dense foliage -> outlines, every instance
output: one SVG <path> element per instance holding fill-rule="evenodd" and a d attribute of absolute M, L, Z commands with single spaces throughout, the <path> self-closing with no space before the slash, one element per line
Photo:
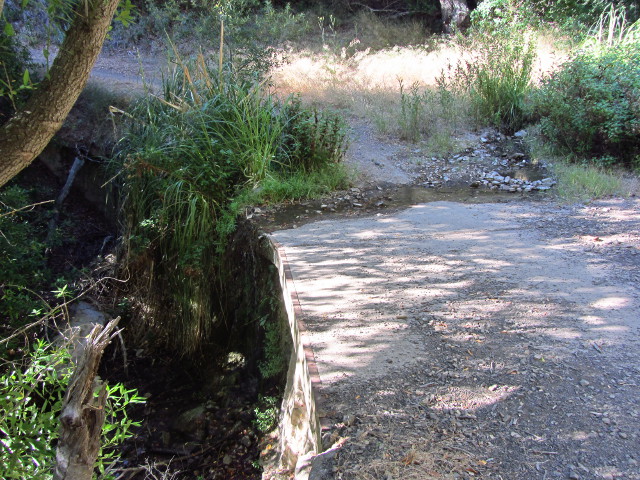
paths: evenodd
<path fill-rule="evenodd" d="M 31 198 L 26 190 L 17 186 L 11 186 L 0 191 L 0 265 L 2 265 L 2 277 L 0 281 L 0 317 L 3 327 L 0 331 L 0 337 L 11 334 L 15 330 L 28 323 L 30 312 L 43 306 L 41 301 L 26 289 L 39 290 L 50 281 L 50 274 L 46 266 L 44 237 L 42 233 L 42 222 L 33 208 L 27 208 L 31 202 Z"/>
<path fill-rule="evenodd" d="M 133 109 L 130 128 L 118 159 L 123 190 L 126 196 L 125 213 L 127 262 L 136 277 L 140 276 L 138 300 L 145 305 L 146 317 L 156 329 L 158 343 L 168 345 L 186 355 L 192 354 L 208 341 L 213 330 L 220 322 L 220 297 L 224 289 L 224 279 L 220 267 L 220 255 L 224 250 L 227 236 L 234 231 L 236 218 L 249 197 L 268 193 L 267 188 L 272 183 L 282 183 L 301 172 L 313 179 L 314 172 L 335 168 L 344 153 L 345 127 L 337 116 L 306 109 L 296 98 L 280 103 L 252 83 L 228 81 L 209 69 L 201 56 L 200 61 L 190 69 L 186 66 L 165 82 L 163 98 L 148 96 Z"/>
<path fill-rule="evenodd" d="M 55 349 L 46 346 L 44 342 L 38 342 L 32 354 L 25 358 L 24 365 L 14 364 L 0 376 L 0 477 L 4 479 L 52 480 L 55 464 L 55 443 L 58 436 L 58 417 L 62 408 L 65 392 L 71 376 L 69 353 L 64 349 Z M 97 468 L 103 473 L 117 458 L 113 448 L 130 435 L 130 429 L 137 424 L 126 416 L 126 406 L 144 401 L 132 390 L 128 390 L 119 384 L 108 389 L 109 396 L 107 406 L 108 412 L 102 432 L 102 447 Z"/>
<path fill-rule="evenodd" d="M 561 152 L 580 158 L 590 158 L 602 165 L 622 162 L 628 166 L 640 167 L 640 24 L 616 26 L 616 18 L 612 18 L 608 36 L 601 31 L 555 73 L 548 78 L 532 98 L 531 109 L 535 119 L 539 121 L 543 135 L 557 146 Z"/>
<path fill-rule="evenodd" d="M 583 28 L 597 22 L 602 12 L 608 9 L 615 3 L 617 7 L 624 10 L 630 19 L 638 18 L 640 12 L 637 2 L 632 0 L 613 2 L 606 0 L 484 0 L 479 3 L 472 16 L 475 23 L 483 23 L 484 28 L 492 25 L 496 28 L 502 28 L 517 25 L 539 25 L 543 22 L 553 22 L 563 27 L 576 28 Z"/>

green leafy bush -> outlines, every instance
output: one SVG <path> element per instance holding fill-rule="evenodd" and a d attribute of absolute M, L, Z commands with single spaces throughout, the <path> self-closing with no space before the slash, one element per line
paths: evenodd
<path fill-rule="evenodd" d="M 640 41 L 628 35 L 626 41 L 610 45 L 592 45 L 578 53 L 557 72 L 547 79 L 542 86 L 532 97 L 531 106 L 532 118 L 540 122 L 541 130 L 545 138 L 554 143 L 561 152 L 579 157 L 587 157 L 600 164 L 622 163 L 639 167 L 640 141 Z"/>
<path fill-rule="evenodd" d="M 41 304 L 36 297 L 26 291 L 26 286 L 36 290 L 43 286 L 48 277 L 45 261 L 45 246 L 43 241 L 39 240 L 40 234 L 34 220 L 34 212 L 22 209 L 30 204 L 30 199 L 27 191 L 17 186 L 9 186 L 0 191 L 0 264 L 2 268 L 2 277 L 0 281 L 0 319 L 7 321 L 12 328 L 17 328 L 26 322 L 28 313 Z"/>
<path fill-rule="evenodd" d="M 597 22 L 602 12 L 612 7 L 612 2 L 605 0 L 483 0 L 472 13 L 472 22 L 479 28 L 513 28 L 514 26 L 537 25 L 543 22 L 551 22 L 572 29 L 576 27 L 583 28 Z M 638 18 L 638 4 L 633 0 L 627 0 L 615 3 L 631 18 Z"/>
<path fill-rule="evenodd" d="M 264 183 L 286 178 L 298 171 L 311 172 L 340 159 L 344 151 L 343 125 L 338 118 L 307 109 L 294 99 L 282 104 L 251 83 L 238 81 L 209 69 L 202 57 L 195 66 L 185 65 L 164 83 L 164 98 L 148 96 L 133 109 L 131 123 L 116 164 L 122 171 L 120 178 L 126 198 L 125 210 L 127 263 L 141 278 L 138 299 L 143 304 L 158 345 L 166 345 L 187 356 L 197 354 L 202 346 L 211 340 L 212 332 L 221 324 L 218 297 L 223 289 L 219 261 L 229 234 L 234 231 L 236 218 L 254 192 L 262 191 Z"/>
<path fill-rule="evenodd" d="M 46 347 L 44 342 L 37 342 L 32 354 L 26 358 L 26 366 L 13 365 L 0 378 L 0 478 L 46 480 L 52 479 L 55 462 L 55 447 L 59 426 L 58 419 L 71 374 L 67 367 L 71 358 L 66 350 Z M 130 436 L 130 428 L 137 424 L 127 417 L 126 408 L 131 404 L 144 401 L 132 390 L 128 390 L 119 384 L 108 388 L 109 399 L 106 407 L 108 411 L 102 433 L 103 440 L 97 468 L 102 472 L 117 459 L 114 447 Z"/>

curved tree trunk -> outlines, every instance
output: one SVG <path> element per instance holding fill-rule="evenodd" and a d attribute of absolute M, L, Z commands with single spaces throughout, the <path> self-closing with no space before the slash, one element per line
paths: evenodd
<path fill-rule="evenodd" d="M 0 130 L 0 187 L 33 161 L 39 155 L 62 125 L 66 117 L 85 86 L 92 68 L 100 51 L 118 4 L 120 0 L 88 0 L 79 4 L 79 9 L 59 51 L 47 78 L 41 83 L 23 108 L 18 111 Z M 83 10 L 83 3 L 88 7 Z"/>
<path fill-rule="evenodd" d="M 470 18 L 470 12 L 466 0 L 440 0 L 443 26 L 445 33 L 451 33 L 457 30 L 463 30 L 469 26 Z"/>

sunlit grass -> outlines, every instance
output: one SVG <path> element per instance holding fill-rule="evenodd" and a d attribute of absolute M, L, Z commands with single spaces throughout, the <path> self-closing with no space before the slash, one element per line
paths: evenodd
<path fill-rule="evenodd" d="M 298 93 L 305 102 L 317 105 L 330 105 L 370 123 L 380 135 L 390 136 L 410 141 L 424 141 L 430 154 L 439 155 L 450 151 L 456 146 L 455 138 L 477 127 L 477 123 L 471 116 L 470 98 L 462 94 L 443 96 L 439 83 L 450 81 L 459 63 L 472 60 L 477 54 L 473 39 L 437 39 L 424 37 L 423 44 L 403 47 L 392 47 L 379 50 L 367 49 L 364 39 L 359 45 L 359 51 L 352 52 L 348 49 L 329 48 L 319 53 L 309 49 L 289 52 L 288 61 L 274 70 L 271 77 L 276 91 L 281 94 Z M 536 60 L 532 68 L 532 80 L 534 84 L 545 75 L 554 70 L 567 54 L 549 33 L 535 38 Z"/>
<path fill-rule="evenodd" d="M 302 171 L 286 176 L 275 176 L 268 178 L 261 184 L 261 188 L 251 192 L 246 200 L 247 204 L 254 203 L 278 203 L 287 200 L 294 200 L 316 198 L 334 191 L 347 188 L 352 182 L 353 175 L 344 164 L 331 164 L 326 166 L 319 170 L 307 173 Z"/>
<path fill-rule="evenodd" d="M 556 195 L 562 200 L 568 202 L 584 201 L 613 196 L 629 196 L 638 192 L 638 180 L 621 171 L 611 170 L 606 170 L 593 166 L 574 164 L 563 161 L 559 161 L 553 165 L 552 170 L 558 181 L 556 188 Z"/>

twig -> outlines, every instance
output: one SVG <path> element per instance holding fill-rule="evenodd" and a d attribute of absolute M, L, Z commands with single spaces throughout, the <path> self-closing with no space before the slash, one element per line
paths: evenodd
<path fill-rule="evenodd" d="M 71 167 L 66 181 L 60 193 L 55 202 L 54 214 L 49 223 L 48 230 L 48 234 L 46 240 L 46 245 L 51 245 L 56 228 L 59 220 L 61 208 L 64 201 L 68 195 L 72 185 L 79 170 L 84 164 L 84 159 L 76 156 Z"/>
<path fill-rule="evenodd" d="M 45 201 L 44 201 L 32 204 L 16 209 L 10 211 L 2 214 L 0 214 L 0 218 L 2 218 L 6 216 L 12 215 L 21 211 L 41 205 L 45 204 L 52 203 L 55 201 L 53 200 L 47 200 Z"/>
<path fill-rule="evenodd" d="M 154 466 L 165 466 L 173 462 L 178 462 L 182 461 L 187 460 L 194 457 L 200 456 L 212 449 L 216 447 L 225 440 L 228 437 L 226 437 L 215 444 L 210 445 L 197 452 L 187 455 L 180 457 L 174 458 L 161 462 L 154 463 Z M 138 467 L 121 468 L 121 469 L 116 468 L 111 471 L 116 472 L 121 472 L 121 474 L 116 477 L 116 480 L 119 480 L 128 474 L 135 474 L 143 471 L 147 469 L 147 466 L 142 466 Z M 162 451 L 157 453 L 163 453 Z M 176 453 L 174 452 L 168 452 L 171 453 Z"/>
<path fill-rule="evenodd" d="M 445 446 L 442 448 L 447 449 L 457 450 L 460 451 L 472 457 L 476 457 L 476 455 L 466 450 L 459 447 L 453 446 Z"/>
<path fill-rule="evenodd" d="M 18 288 L 26 290 L 39 298 L 50 310 L 42 317 L 36 321 L 21 328 L 8 337 L 0 339 L 0 344 L 5 343 L 34 327 L 41 324 L 50 318 L 54 318 L 61 311 L 66 311 L 67 307 L 73 303 L 86 295 L 96 287 L 101 284 L 103 280 L 111 280 L 122 281 L 117 279 L 109 277 L 105 277 L 100 279 L 76 296 L 52 308 L 47 301 L 35 292 L 23 286 L 12 285 L 7 285 L 7 287 Z"/>
<path fill-rule="evenodd" d="M 560 453 L 551 451 L 546 451 L 532 450 L 531 452 L 538 455 L 557 455 Z"/>

